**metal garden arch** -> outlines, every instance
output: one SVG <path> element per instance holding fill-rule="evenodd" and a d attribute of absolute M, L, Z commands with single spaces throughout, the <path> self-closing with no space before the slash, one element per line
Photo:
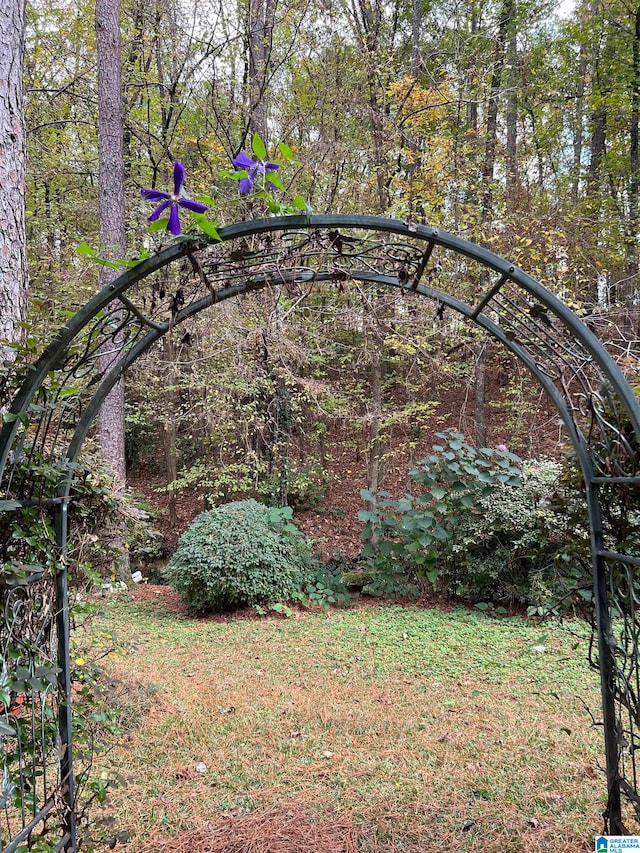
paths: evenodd
<path fill-rule="evenodd" d="M 368 282 L 437 300 L 476 324 L 520 359 L 551 398 L 571 439 L 582 470 L 589 513 L 607 778 L 606 826 L 610 832 L 624 834 L 622 802 L 640 805 L 637 753 L 640 743 L 640 587 L 633 578 L 640 554 L 629 552 L 619 531 L 634 520 L 626 505 L 640 485 L 640 407 L 630 387 L 601 343 L 567 306 L 524 272 L 490 251 L 435 228 L 372 216 L 316 215 L 280 217 L 242 222 L 220 229 L 221 242 L 186 237 L 128 270 L 74 314 L 35 363 L 5 413 L 0 439 L 0 512 L 22 512 L 26 508 L 47 508 L 53 515 L 60 560 L 54 581 L 34 567 L 28 576 L 0 587 L 0 643 L 4 652 L 20 623 L 24 598 L 31 595 L 48 604 L 40 608 L 40 625 L 32 626 L 31 653 L 58 662 L 57 686 L 27 679 L 23 686 L 30 694 L 32 729 L 43 734 L 37 760 L 21 751 L 21 720 L 10 704 L 0 706 L 0 730 L 3 760 L 0 805 L 8 814 L 11 786 L 22 786 L 23 802 L 2 851 L 10 853 L 49 821 L 59 850 L 76 851 L 67 580 L 64 555 L 75 466 L 84 440 L 105 396 L 130 365 L 173 327 L 218 302 L 267 287 L 311 287 L 316 282 Z M 603 524 L 603 511 L 614 504 L 620 524 Z M 60 758 L 57 773 L 45 772 L 52 754 Z M 172 266 L 171 280 L 162 271 Z M 51 463 L 59 475 L 51 478 Z"/>

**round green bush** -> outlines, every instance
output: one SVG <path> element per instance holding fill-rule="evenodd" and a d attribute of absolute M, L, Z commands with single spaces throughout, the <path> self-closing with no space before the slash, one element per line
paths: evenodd
<path fill-rule="evenodd" d="M 308 542 L 290 521 L 291 508 L 273 509 L 251 499 L 224 505 L 200 514 L 180 539 L 178 548 L 166 568 L 169 581 L 193 610 L 229 611 L 239 607 L 259 605 L 289 600 L 300 590 L 312 555 Z"/>

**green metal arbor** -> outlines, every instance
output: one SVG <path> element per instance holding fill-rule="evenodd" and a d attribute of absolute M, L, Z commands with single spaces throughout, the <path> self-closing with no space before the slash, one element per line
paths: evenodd
<path fill-rule="evenodd" d="M 312 288 L 316 282 L 367 282 L 396 289 L 399 301 L 414 293 L 440 302 L 483 329 L 522 361 L 551 398 L 572 442 L 583 473 L 590 526 L 607 775 L 606 827 L 613 833 L 623 833 L 622 800 L 640 805 L 636 751 L 640 745 L 640 669 L 638 660 L 640 588 L 634 577 L 640 554 L 628 552 L 622 532 L 635 522 L 631 505 L 637 502 L 640 483 L 640 408 L 632 390 L 601 343 L 568 307 L 524 272 L 485 249 L 434 228 L 370 216 L 312 215 L 246 221 L 221 229 L 222 242 L 184 238 L 125 272 L 74 315 L 37 360 L 6 409 L 0 440 L 0 511 L 17 514 L 35 508 L 52 513 L 60 560 L 55 579 L 34 567 L 30 574 L 0 588 L 0 603 L 4 614 L 0 634 L 5 659 L 13 644 L 19 643 L 33 664 L 20 674 L 32 713 L 25 717 L 5 702 L 0 712 L 1 774 L 0 802 L 11 830 L 3 851 L 9 853 L 49 822 L 59 850 L 76 851 L 67 582 L 65 551 L 68 506 L 73 499 L 74 472 L 82 444 L 106 395 L 131 364 L 167 332 L 199 312 L 230 298 L 273 287 Z M 25 601 L 41 602 L 25 641 Z M 10 803 L 16 788 L 21 788 L 23 808 L 16 810 Z M 40 747 L 27 753 L 22 746 L 30 736 Z M 56 773 L 51 771 L 51 756 L 56 756 Z M 47 674 L 56 671 L 55 685 Z"/>

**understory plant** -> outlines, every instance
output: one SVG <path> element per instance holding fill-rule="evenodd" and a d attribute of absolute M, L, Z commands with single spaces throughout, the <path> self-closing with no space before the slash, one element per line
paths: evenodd
<path fill-rule="evenodd" d="M 434 589 L 446 588 L 454 553 L 453 549 L 461 531 L 470 518 L 483 512 L 483 501 L 500 488 L 521 487 L 521 460 L 503 445 L 493 448 L 474 448 L 457 432 L 448 430 L 436 435 L 442 442 L 433 446 L 431 454 L 419 462 L 411 472 L 412 490 L 402 498 L 396 499 L 384 491 L 374 494 L 367 490 L 360 492 L 363 499 L 369 502 L 369 509 L 359 511 L 359 519 L 365 523 L 361 537 L 365 543 L 363 555 L 370 563 L 374 578 L 367 590 L 377 593 L 409 593 L 417 590 L 416 580 L 426 579 Z"/>
<path fill-rule="evenodd" d="M 439 593 L 462 597 L 486 610 L 498 603 L 527 605 L 530 616 L 573 611 L 585 614 L 592 596 L 588 518 L 580 489 L 581 475 L 573 459 L 559 463 L 550 459 L 523 461 L 501 444 L 494 448 L 473 448 L 458 432 L 437 433 L 442 442 L 410 472 L 413 490 L 398 501 L 386 493 L 374 495 L 364 490 L 362 497 L 373 505 L 358 515 L 365 524 L 361 538 L 366 542 L 362 553 L 372 566 L 373 580 L 366 589 L 377 594 L 417 592 L 424 579 Z M 607 511 L 617 518 L 614 506 Z"/>
<path fill-rule="evenodd" d="M 272 508 L 251 499 L 230 503 L 201 513 L 182 536 L 177 550 L 167 568 L 167 577 L 189 606 L 196 611 L 227 611 L 242 607 L 268 604 L 290 600 L 300 592 L 312 558 L 310 544 L 291 522 L 292 508 Z"/>
<path fill-rule="evenodd" d="M 567 520 L 566 515 L 555 508 L 552 503 L 558 492 L 561 466 L 552 459 L 523 461 L 518 483 L 499 483 L 480 497 L 474 509 L 462 518 L 448 547 L 443 555 L 440 586 L 448 592 L 476 602 L 531 603 L 542 606 L 542 598 L 548 603 L 559 596 L 557 569 L 565 551 Z"/>

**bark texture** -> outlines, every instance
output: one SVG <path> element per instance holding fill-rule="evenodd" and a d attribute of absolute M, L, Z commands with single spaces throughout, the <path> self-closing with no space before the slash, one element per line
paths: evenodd
<path fill-rule="evenodd" d="M 266 95 L 270 74 L 271 48 L 275 15 L 275 0 L 249 0 L 248 11 L 248 58 L 249 90 L 249 128 L 254 133 L 258 133 L 266 144 L 268 140 L 268 100 Z"/>
<path fill-rule="evenodd" d="M 487 123 L 485 143 L 485 155 L 481 170 L 483 190 L 482 207 L 482 224 L 491 221 L 493 214 L 493 186 L 498 132 L 498 110 L 507 39 L 515 12 L 515 0 L 504 0 L 500 14 L 498 30 L 494 48 L 494 55 L 489 97 L 487 108 Z"/>
<path fill-rule="evenodd" d="M 122 258 L 126 250 L 124 194 L 124 167 L 121 62 L 120 0 L 96 0 L 96 29 L 98 72 L 99 198 L 100 241 L 103 257 Z M 126 476 L 124 438 L 124 383 L 122 379 L 114 388 L 103 404 L 99 417 L 99 441 L 103 457 L 110 466 L 116 479 L 123 486 Z M 106 341 L 100 369 L 107 370 L 115 358 L 118 341 Z M 109 284 L 118 274 L 116 270 L 101 267 L 99 282 L 101 288 Z"/>
<path fill-rule="evenodd" d="M 634 9 L 633 24 L 631 98 L 630 144 L 629 209 L 626 240 L 626 253 L 627 257 L 624 293 L 620 294 L 624 300 L 632 304 L 636 298 L 638 287 L 639 260 L 638 251 L 638 233 L 640 229 L 640 5 Z"/>
<path fill-rule="evenodd" d="M 509 202 L 513 201 L 518 182 L 517 136 L 518 100 L 519 78 L 517 36 L 515 22 L 515 15 L 511 15 L 510 32 L 507 48 L 507 67 L 506 138 L 506 195 Z"/>
<path fill-rule="evenodd" d="M 21 332 L 17 324 L 25 318 L 28 281 L 25 224 L 25 195 L 26 145 L 23 109 L 22 73 L 24 52 L 25 0 L 1 0 L 0 5 L 0 340 L 15 341 L 20 340 Z"/>

